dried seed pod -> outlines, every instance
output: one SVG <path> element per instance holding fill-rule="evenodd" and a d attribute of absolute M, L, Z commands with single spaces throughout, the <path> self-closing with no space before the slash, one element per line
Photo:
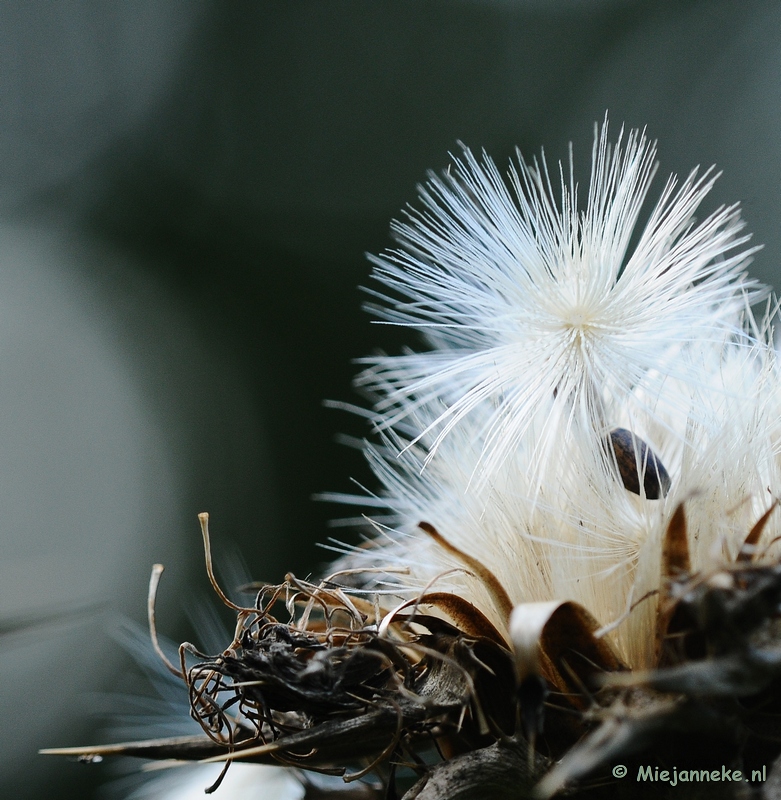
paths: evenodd
<path fill-rule="evenodd" d="M 660 460 L 643 439 L 626 429 L 616 427 L 609 435 L 622 483 L 627 490 L 640 495 L 641 478 L 645 496 L 648 499 L 657 499 L 667 495 L 671 485 L 671 478 Z"/>

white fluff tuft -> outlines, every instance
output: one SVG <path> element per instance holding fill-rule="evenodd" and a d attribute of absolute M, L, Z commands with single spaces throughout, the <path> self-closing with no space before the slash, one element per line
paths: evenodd
<path fill-rule="evenodd" d="M 632 248 L 630 242 L 655 169 L 655 147 L 635 130 L 611 148 L 606 125 L 596 132 L 586 210 L 580 211 L 571 167 L 555 193 L 544 162 L 512 165 L 507 184 L 487 155 L 479 163 L 467 149 L 443 177 L 432 176 L 420 193 L 424 208 L 393 227 L 401 247 L 374 259 L 376 276 L 391 292 L 376 311 L 384 321 L 423 331 L 429 351 L 372 358 L 358 382 L 375 394 L 380 444 L 366 444 L 366 455 L 380 483 L 384 517 L 372 542 L 346 556 L 347 567 L 389 567 L 385 579 L 371 579 L 406 594 L 430 584 L 460 592 L 506 631 L 507 624 L 486 586 L 417 525 L 428 521 L 453 546 L 482 562 L 500 581 L 512 603 L 569 599 L 582 603 L 603 625 L 623 619 L 608 636 L 629 665 L 641 667 L 652 663 L 655 590 L 660 587 L 661 540 L 674 509 L 685 500 L 693 569 L 708 569 L 735 555 L 746 535 L 781 487 L 781 392 L 771 328 L 772 308 L 757 322 L 748 308 L 763 292 L 744 272 L 750 256 L 737 206 L 721 208 L 697 224 L 692 216 L 716 179 L 710 171 L 699 179 L 695 170 L 680 186 L 671 178 Z M 608 441 L 615 428 L 627 428 L 649 446 L 670 474 L 670 492 L 656 499 L 626 491 Z M 766 548 L 781 531 L 774 515 L 761 540 Z M 625 609 L 649 595 L 630 615 Z"/>
<path fill-rule="evenodd" d="M 677 401 L 664 392 L 664 377 L 695 383 L 701 377 L 693 366 L 703 345 L 718 344 L 736 329 L 738 316 L 755 286 L 744 278 L 749 252 L 741 248 L 747 241 L 737 207 L 721 208 L 696 225 L 692 216 L 717 179 L 710 169 L 700 178 L 695 169 L 680 186 L 671 177 L 631 253 L 629 246 L 655 170 L 655 146 L 635 130 L 611 148 L 606 123 L 595 138 L 586 209 L 580 212 L 571 162 L 568 177 L 561 166 L 558 198 L 544 161 L 511 165 L 507 184 L 488 155 L 479 162 L 467 148 L 442 178 L 433 174 L 420 192 L 424 209 L 407 211 L 408 221 L 392 226 L 401 247 L 374 259 L 374 276 L 391 292 L 375 310 L 383 321 L 421 330 L 431 348 L 428 352 L 365 359 L 370 366 L 357 382 L 381 396 L 376 405 L 379 427 L 392 427 L 418 408 L 441 400 L 443 408 L 412 441 L 427 440 L 427 464 L 451 432 L 469 417 L 480 416 L 485 429 L 477 469 L 479 481 L 490 480 L 509 455 L 523 447 L 535 454 L 530 466 L 543 481 L 551 449 L 559 446 L 560 427 L 601 428 L 613 409 L 631 405 L 643 410 L 638 398 L 649 394 L 655 406 Z"/>

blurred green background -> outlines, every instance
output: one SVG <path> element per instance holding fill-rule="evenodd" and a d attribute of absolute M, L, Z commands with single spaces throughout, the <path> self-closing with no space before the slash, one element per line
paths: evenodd
<path fill-rule="evenodd" d="M 517 145 L 531 158 L 544 144 L 549 162 L 565 156 L 572 140 L 580 174 L 587 175 L 594 124 L 609 110 L 612 127 L 644 127 L 659 144 L 661 176 L 715 163 L 724 171 L 708 207 L 740 200 L 755 242 L 764 243 L 752 271 L 765 282 L 780 283 L 781 234 L 777 219 L 781 189 L 781 7 L 772 2 L 609 0 L 473 0 L 210 2 L 203 0 L 141 0 L 131 3 L 13 2 L 0 5 L 0 622 L 0 665 L 6 678 L 0 697 L 6 732 L 0 763 L 0 795 L 17 798 L 98 796 L 113 770 L 35 756 L 37 747 L 104 741 L 106 720 L 92 715 L 93 694 L 125 687 L 133 663 L 107 634 L 120 613 L 143 623 L 149 567 L 157 560 L 166 563 L 159 608 L 160 628 L 176 640 L 197 636 L 184 615 L 185 606 L 206 592 L 196 513 L 210 511 L 216 560 L 240 552 L 252 577 L 273 580 L 318 571 L 329 555 L 314 545 L 331 535 L 326 523 L 342 511 L 310 499 L 317 491 L 351 491 L 350 478 L 372 483 L 359 454 L 334 442 L 337 433 L 364 434 L 362 422 L 322 406 L 323 398 L 354 402 L 352 358 L 416 342 L 400 332 L 372 325 L 360 308 L 369 270 L 365 255 L 390 245 L 388 228 L 430 169 L 443 169 L 459 140 L 505 164 Z"/>

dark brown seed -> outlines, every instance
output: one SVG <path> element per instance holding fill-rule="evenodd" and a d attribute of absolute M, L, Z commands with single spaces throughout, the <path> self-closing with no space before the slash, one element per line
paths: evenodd
<path fill-rule="evenodd" d="M 670 477 L 660 460 L 647 444 L 640 438 L 625 428 L 616 428 L 610 432 L 610 439 L 622 483 L 627 490 L 640 495 L 641 479 L 645 497 L 654 500 L 667 495 L 671 485 Z"/>

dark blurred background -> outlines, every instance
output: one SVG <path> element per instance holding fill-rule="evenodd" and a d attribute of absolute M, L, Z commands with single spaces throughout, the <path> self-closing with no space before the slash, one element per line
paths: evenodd
<path fill-rule="evenodd" d="M 277 581 L 289 570 L 302 576 L 320 569 L 329 554 L 314 545 L 331 535 L 326 523 L 342 511 L 310 499 L 319 490 L 351 491 L 350 477 L 371 483 L 359 454 L 334 442 L 338 431 L 362 436 L 362 422 L 321 405 L 324 398 L 354 402 L 351 360 L 378 348 L 393 350 L 410 338 L 373 325 L 360 308 L 369 270 L 364 254 L 389 245 L 388 227 L 430 169 L 443 169 L 459 140 L 505 163 L 518 145 L 529 158 L 544 144 L 549 162 L 566 155 L 569 140 L 586 176 L 594 125 L 608 110 L 615 135 L 621 124 L 643 127 L 660 143 L 661 176 L 715 163 L 724 171 L 709 206 L 740 200 L 756 242 L 765 243 L 753 270 L 765 282 L 778 282 L 781 239 L 777 217 L 781 190 L 781 5 L 755 0 L 405 0 L 400 2 L 141 0 L 123 3 L 35 1 L 0 4 L 0 655 L 3 746 L 0 752 L 0 795 L 18 798 L 97 796 L 113 770 L 34 755 L 38 747 L 105 741 L 106 720 L 92 715 L 94 695 L 121 687 L 133 663 L 109 635 L 120 614 L 144 622 L 148 571 L 155 561 L 166 563 L 158 611 L 159 627 L 177 641 L 195 636 L 184 609 L 207 592 L 196 513 L 210 511 L 216 561 L 232 562 L 239 551 L 252 577 Z"/>

